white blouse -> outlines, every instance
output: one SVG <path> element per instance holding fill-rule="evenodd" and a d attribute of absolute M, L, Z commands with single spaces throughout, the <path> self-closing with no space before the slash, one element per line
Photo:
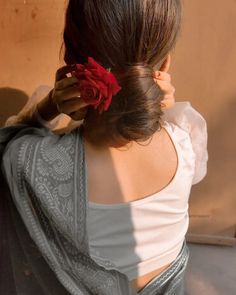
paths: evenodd
<path fill-rule="evenodd" d="M 189 102 L 177 102 L 173 108 L 165 111 L 163 126 L 169 134 L 175 146 L 178 157 L 178 165 L 176 173 L 173 179 L 165 188 L 158 192 L 142 199 L 127 203 L 113 204 L 98 204 L 93 202 L 89 202 L 88 229 L 89 236 L 90 250 L 94 259 L 109 259 L 119 269 L 128 276 L 129 280 L 142 276 L 174 261 L 181 249 L 189 226 L 189 216 L 188 212 L 189 204 L 189 197 L 192 185 L 197 183 L 203 179 L 206 174 L 208 157 L 207 148 L 207 131 L 206 122 L 202 116 L 193 108 Z"/>
<path fill-rule="evenodd" d="M 188 203 L 192 185 L 201 181 L 206 174 L 208 157 L 207 146 L 207 126 L 206 122 L 199 112 L 194 109 L 189 102 L 176 102 L 174 107 L 165 111 L 163 118 L 163 126 L 166 130 L 174 143 L 178 157 L 178 165 L 176 173 L 173 179 L 165 188 L 158 192 L 142 199 L 127 203 L 113 204 L 98 204 L 93 202 L 89 202 L 88 209 L 87 228 L 89 240 L 90 254 L 95 261 L 107 259 L 118 269 L 127 275 L 130 281 L 146 274 L 173 261 L 178 255 L 182 247 L 189 224 Z M 34 102 L 38 101 L 52 89 L 52 86 L 42 85 L 36 89 L 29 101 Z M 62 114 L 50 122 L 44 121 L 38 114 L 38 118 L 42 124 L 51 129 L 57 129 L 61 121 L 68 120 L 68 116 Z M 76 126 L 77 122 L 71 120 L 70 126 Z"/>

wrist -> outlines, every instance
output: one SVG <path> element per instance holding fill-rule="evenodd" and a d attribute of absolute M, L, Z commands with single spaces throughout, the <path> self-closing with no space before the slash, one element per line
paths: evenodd
<path fill-rule="evenodd" d="M 44 99 L 37 104 L 37 110 L 39 114 L 42 118 L 42 119 L 46 121 L 50 121 L 59 115 L 60 115 L 60 113 L 57 108 L 56 104 L 54 103 L 52 99 L 52 96 L 53 88 L 47 95 Z"/>

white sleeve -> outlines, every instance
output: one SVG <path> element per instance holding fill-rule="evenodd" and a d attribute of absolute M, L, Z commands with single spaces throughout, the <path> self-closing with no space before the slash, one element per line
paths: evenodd
<path fill-rule="evenodd" d="M 195 171 L 194 176 L 192 182 L 193 185 L 201 181 L 205 176 L 207 172 L 207 165 L 208 157 L 207 144 L 208 136 L 207 129 L 207 125 L 206 121 L 200 113 L 192 107 L 190 102 L 176 102 L 174 107 L 170 109 L 164 111 L 163 119 L 167 121 L 171 122 L 175 124 L 184 130 L 187 131 L 191 139 L 192 147 L 196 157 L 195 164 Z"/>

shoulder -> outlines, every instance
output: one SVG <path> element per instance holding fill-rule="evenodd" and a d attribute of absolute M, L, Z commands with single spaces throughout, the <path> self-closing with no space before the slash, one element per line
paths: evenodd
<path fill-rule="evenodd" d="M 164 121 L 168 122 L 172 129 L 172 131 L 176 138 L 182 145 L 183 151 L 191 148 L 194 154 L 195 159 L 194 163 L 195 167 L 195 172 L 193 180 L 193 184 L 197 183 L 203 179 L 206 174 L 207 168 L 208 155 L 207 146 L 208 136 L 207 127 L 207 123 L 203 116 L 194 108 L 192 106 L 190 102 L 176 102 L 174 107 L 165 111 L 163 118 Z"/>
<path fill-rule="evenodd" d="M 57 165 L 61 165 L 65 168 L 72 164 L 73 156 L 76 151 L 76 146 L 79 150 L 81 142 L 79 130 L 74 130 L 68 134 L 56 134 L 45 128 L 31 127 L 24 124 L 21 124 L 0 128 L 0 135 L 1 169 L 6 177 L 6 178 L 10 180 L 16 170 L 24 175 L 26 172 L 30 175 L 29 170 L 34 171 L 36 162 L 43 162 L 39 159 L 44 159 L 46 163 L 53 165 L 57 162 Z"/>
<path fill-rule="evenodd" d="M 207 141 L 207 123 L 206 121 L 200 113 L 194 108 L 192 106 L 190 102 L 177 102 L 173 108 L 165 110 L 163 117 L 163 120 L 169 123 L 174 127 L 177 127 L 185 132 L 190 138 L 193 145 L 200 144 L 201 141 Z"/>
<path fill-rule="evenodd" d="M 174 107 L 170 109 L 165 110 L 163 117 L 164 120 L 174 123 L 182 129 L 186 131 L 190 134 L 193 129 L 196 128 L 205 132 L 207 128 L 207 124 L 206 121 L 200 113 L 194 108 L 192 106 L 190 102 L 186 101 L 187 102 L 176 102 Z"/>

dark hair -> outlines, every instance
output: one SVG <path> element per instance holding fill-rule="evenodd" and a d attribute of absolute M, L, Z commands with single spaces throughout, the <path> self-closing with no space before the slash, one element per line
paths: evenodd
<path fill-rule="evenodd" d="M 111 0 L 107 1 L 87 0 L 70 0 L 66 12 L 64 34 L 64 60 L 66 64 L 85 63 L 89 55 L 106 68 L 111 68 L 111 72 L 115 75 L 122 89 L 113 99 L 109 109 L 100 115 L 92 107 L 88 107 L 88 111 L 84 121 L 83 126 L 92 137 L 96 138 L 95 142 L 103 138 L 104 142 L 117 142 L 142 141 L 150 137 L 159 129 L 162 112 L 160 105 L 160 89 L 153 79 L 153 71 L 158 70 L 170 51 L 174 48 L 181 25 L 181 15 L 182 9 L 181 0 Z"/>

